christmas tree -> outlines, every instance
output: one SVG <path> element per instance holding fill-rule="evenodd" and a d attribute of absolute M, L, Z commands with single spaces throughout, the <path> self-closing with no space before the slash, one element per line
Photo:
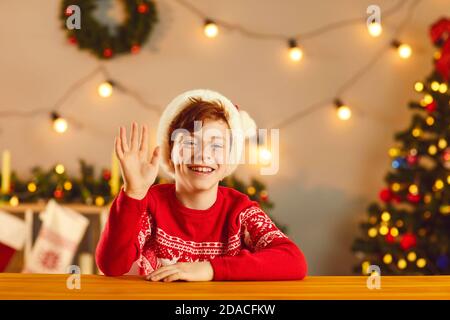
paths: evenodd
<path fill-rule="evenodd" d="M 396 145 L 389 150 L 392 168 L 385 178 L 387 186 L 379 192 L 380 202 L 371 204 L 368 209 L 367 219 L 361 224 L 362 236 L 354 241 L 352 249 L 360 261 L 353 271 L 366 274 L 370 265 L 378 265 L 382 275 L 391 274 L 450 274 L 450 148 L 449 144 L 450 134 L 450 97 L 448 89 L 448 83 L 450 72 L 450 19 L 441 19 L 430 28 L 431 39 L 437 48 L 434 58 L 435 69 L 425 81 L 415 83 L 414 88 L 421 96 L 420 100 L 409 103 L 410 109 L 414 112 L 410 126 L 405 130 L 395 135 Z"/>

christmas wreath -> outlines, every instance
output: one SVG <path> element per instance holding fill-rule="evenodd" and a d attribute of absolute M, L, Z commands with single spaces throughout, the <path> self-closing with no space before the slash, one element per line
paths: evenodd
<path fill-rule="evenodd" d="M 149 0 L 122 0 L 126 11 L 126 17 L 123 23 L 116 26 L 115 32 L 111 32 L 107 26 L 99 23 L 93 14 L 99 0 L 63 0 L 62 4 L 60 17 L 63 22 L 63 27 L 67 33 L 69 43 L 76 45 L 81 49 L 85 49 L 90 51 L 98 57 L 102 59 L 108 59 L 120 54 L 133 53 L 137 53 L 146 41 L 154 26 L 158 19 L 156 7 L 153 1 Z M 80 8 L 81 28 L 70 30 L 66 25 L 66 21 L 71 15 L 75 13 L 69 6 L 75 5 Z"/>

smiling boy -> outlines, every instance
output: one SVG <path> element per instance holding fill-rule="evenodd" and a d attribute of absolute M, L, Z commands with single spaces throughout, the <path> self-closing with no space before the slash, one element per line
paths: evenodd
<path fill-rule="evenodd" d="M 148 130 L 146 126 L 142 127 L 140 137 L 137 124 L 133 122 L 129 144 L 124 127 L 120 127 L 119 135 L 115 140 L 115 150 L 119 160 L 124 184 L 111 206 L 109 217 L 96 251 L 96 260 L 99 268 L 105 275 L 118 276 L 127 273 L 135 261 L 139 267 L 140 274 L 145 275 L 148 280 L 169 282 L 178 280 L 193 281 L 226 280 L 289 280 L 304 279 L 307 269 L 305 258 L 299 248 L 283 233 L 275 225 L 255 201 L 251 201 L 247 196 L 233 189 L 219 186 L 219 182 L 234 171 L 242 154 L 243 144 L 239 134 L 243 131 L 241 114 L 235 105 L 223 95 L 210 90 L 192 90 L 179 95 L 166 108 L 160 120 L 158 131 L 158 145 L 149 156 L 148 143 Z M 157 175 L 159 162 L 168 175 L 174 178 L 175 183 L 153 185 Z"/>

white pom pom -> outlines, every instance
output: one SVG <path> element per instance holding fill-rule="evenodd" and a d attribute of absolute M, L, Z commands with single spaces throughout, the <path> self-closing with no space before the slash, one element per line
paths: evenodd
<path fill-rule="evenodd" d="M 246 111 L 240 110 L 239 111 L 241 117 L 242 127 L 246 138 L 250 137 L 255 136 L 256 134 L 257 127 L 255 122 Z"/>

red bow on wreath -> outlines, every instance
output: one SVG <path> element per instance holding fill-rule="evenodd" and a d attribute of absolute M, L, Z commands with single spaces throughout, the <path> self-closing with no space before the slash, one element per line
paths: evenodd
<path fill-rule="evenodd" d="M 450 20 L 446 18 L 443 18 L 433 24 L 430 30 L 430 35 L 432 40 L 434 44 L 441 46 L 441 53 L 439 59 L 436 60 L 435 65 L 436 69 L 446 82 L 449 80 L 450 72 Z"/>

